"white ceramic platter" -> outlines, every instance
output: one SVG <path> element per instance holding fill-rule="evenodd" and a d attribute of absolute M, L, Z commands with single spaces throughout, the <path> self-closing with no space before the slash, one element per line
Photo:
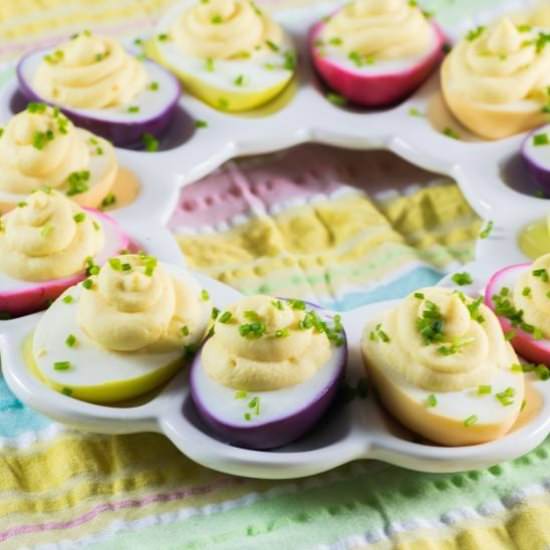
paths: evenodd
<path fill-rule="evenodd" d="M 278 18 L 292 35 L 300 51 L 299 88 L 290 102 L 272 115 L 228 115 L 212 109 L 190 96 L 181 97 L 181 107 L 194 118 L 207 121 L 208 128 L 197 130 L 187 142 L 170 150 L 146 153 L 117 149 L 120 164 L 138 174 L 142 184 L 140 196 L 130 206 L 113 212 L 113 217 L 150 253 L 171 264 L 186 263 L 174 239 L 165 225 L 177 201 L 179 188 L 207 174 L 232 157 L 276 151 L 309 141 L 356 149 L 387 149 L 416 165 L 454 178 L 478 215 L 495 223 L 493 233 L 478 245 L 477 262 L 464 268 L 474 276 L 475 283 L 466 289 L 471 295 L 481 292 L 489 276 L 500 267 L 525 260 L 516 243 L 518 231 L 528 222 L 547 214 L 547 201 L 517 192 L 504 183 L 503 173 L 518 153 L 523 135 L 491 143 L 452 140 L 433 128 L 424 117 L 413 117 L 408 113 L 412 107 L 423 113 L 438 86 L 437 74 L 412 97 L 392 110 L 373 112 L 354 112 L 332 105 L 320 91 L 308 62 L 304 44 L 308 26 L 337 6 L 333 3 L 278 14 Z M 526 425 L 493 442 L 475 446 L 447 448 L 417 442 L 386 416 L 373 395 L 334 407 L 314 432 L 292 445 L 273 451 L 252 451 L 230 446 L 214 438 L 201 425 L 190 402 L 185 372 L 179 374 L 157 397 L 138 407 L 108 407 L 82 402 L 49 389 L 30 374 L 22 358 L 22 342 L 32 331 L 41 314 L 0 323 L 0 347 L 3 373 L 14 394 L 28 405 L 57 420 L 84 430 L 107 433 L 158 431 L 170 438 L 182 452 L 203 465 L 228 473 L 257 478 L 291 478 L 315 474 L 356 459 L 374 458 L 417 470 L 440 472 L 480 468 L 522 455 L 537 446 L 550 433 L 550 382 L 532 381 L 544 401 L 537 414 Z M 358 351 L 361 329 L 374 314 L 392 304 L 387 302 L 370 305 L 342 314 L 350 348 L 348 380 L 353 381 L 363 374 Z M 198 276 L 220 309 L 240 296 L 238 292 L 221 283 Z M 0 122 L 9 119 L 11 98 L 18 87 L 14 79 L 0 94 Z M 498 15 L 486 12 L 447 33 L 453 37 Z M 501 2 L 499 13 L 525 7 L 532 2 Z"/>

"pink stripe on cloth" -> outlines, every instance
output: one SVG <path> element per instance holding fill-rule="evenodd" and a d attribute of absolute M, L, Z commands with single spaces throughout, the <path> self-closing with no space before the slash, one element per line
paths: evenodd
<path fill-rule="evenodd" d="M 197 496 L 209 494 L 216 490 L 229 486 L 242 484 L 246 480 L 239 478 L 225 478 L 211 484 L 175 491 L 171 493 L 163 493 L 151 495 L 138 499 L 128 499 L 116 502 L 109 502 L 102 504 L 96 506 L 84 514 L 71 520 L 63 521 L 58 521 L 36 524 L 19 525 L 8 529 L 0 533 L 0 542 L 4 542 L 9 539 L 18 535 L 29 534 L 38 532 L 73 528 L 89 522 L 104 512 L 115 511 L 131 508 L 140 508 L 154 503 L 163 502 L 167 502 Z"/>

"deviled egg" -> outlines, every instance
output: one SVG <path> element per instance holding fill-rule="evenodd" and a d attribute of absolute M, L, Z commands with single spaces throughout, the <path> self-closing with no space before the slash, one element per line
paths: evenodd
<path fill-rule="evenodd" d="M 550 253 L 539 257 L 535 262 L 509 266 L 500 270 L 492 276 L 486 288 L 485 297 L 486 304 L 495 312 L 515 349 L 524 358 L 535 363 L 540 363 L 550 366 Z"/>
<path fill-rule="evenodd" d="M 215 108 L 226 111 L 245 111 L 264 104 L 280 93 L 290 81 L 295 71 L 296 57 L 291 40 L 279 25 L 251 0 L 184 0 L 167 12 L 158 25 L 156 34 L 147 44 L 147 54 L 175 73 L 190 92 Z"/>
<path fill-rule="evenodd" d="M 51 190 L 39 190 L 26 197 L 17 207 L 0 218 L 0 311 L 12 315 L 22 315 L 43 309 L 63 291 L 86 277 L 87 272 L 93 272 L 109 257 L 131 246 L 131 242 L 115 221 L 104 214 L 96 211 L 85 211 L 61 193 Z"/>
<path fill-rule="evenodd" d="M 550 47 L 546 34 L 529 25 L 518 24 L 508 17 L 504 17 L 486 28 L 481 26 L 471 30 L 452 50 L 443 63 L 441 70 L 442 91 L 447 105 L 456 118 L 466 127 L 480 136 L 489 139 L 501 139 L 537 127 L 547 121 L 547 107 L 550 103 Z"/>
<path fill-rule="evenodd" d="M 30 103 L 25 110 L 12 117 L 4 128 L 0 129 L 0 213 L 9 210 L 25 199 L 28 194 L 40 188 L 47 187 L 61 191 L 81 205 L 86 207 L 97 208 L 109 194 L 117 177 L 118 165 L 114 148 L 109 142 L 83 129 L 78 128 L 57 109 L 41 103 Z"/>
<path fill-rule="evenodd" d="M 210 318 L 212 306 L 208 295 L 185 270 L 157 262 L 156 258 L 142 254 L 126 254 L 110 258 L 99 271 L 76 286 L 70 288 L 51 305 L 41 318 L 33 335 L 32 354 L 33 367 L 38 375 L 53 388 L 78 399 L 99 403 L 110 403 L 137 397 L 157 387 L 169 379 L 190 357 L 203 337 Z"/>
<path fill-rule="evenodd" d="M 88 31 L 83 31 L 65 42 L 48 49 L 31 52 L 20 61 L 17 67 L 17 75 L 21 92 L 30 101 L 46 102 L 58 107 L 77 124 L 112 141 L 116 145 L 135 145 L 141 143 L 144 135 L 149 134 L 158 137 L 168 125 L 177 106 L 180 90 L 177 80 L 167 71 L 152 61 L 140 60 L 126 52 L 119 43 L 110 38 L 96 35 Z"/>
<path fill-rule="evenodd" d="M 329 87 L 351 102 L 368 107 L 383 107 L 396 103 L 412 93 L 433 71 L 443 56 L 444 36 L 436 24 L 429 20 L 429 15 L 424 13 L 415 2 L 404 0 L 354 0 L 314 26 L 310 34 L 310 50 L 316 70 Z"/>
<path fill-rule="evenodd" d="M 233 444 L 256 449 L 267 449 L 282 446 L 296 439 L 313 427 L 331 403 L 344 373 L 347 353 L 346 337 L 338 317 L 330 317 L 322 311 L 298 300 L 282 300 L 263 295 L 244 298 L 227 309 L 217 313 L 212 335 L 203 346 L 192 365 L 190 382 L 192 398 L 201 417 L 217 436 Z"/>
<path fill-rule="evenodd" d="M 445 288 L 425 288 L 410 295 L 396 306 L 368 323 L 364 330 L 361 346 L 366 369 L 386 409 L 405 426 L 433 442 L 445 445 L 466 445 L 486 442 L 501 437 L 511 429 L 520 413 L 524 397 L 524 378 L 519 360 L 504 335 L 496 317 L 482 302 L 482 298 L 472 299 L 460 292 Z"/>

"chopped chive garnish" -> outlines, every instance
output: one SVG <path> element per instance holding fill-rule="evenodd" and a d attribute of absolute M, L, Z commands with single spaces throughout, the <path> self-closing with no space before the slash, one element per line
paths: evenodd
<path fill-rule="evenodd" d="M 508 341 L 510 341 L 516 337 L 517 333 L 517 332 L 513 330 L 509 330 L 504 332 L 505 339 Z"/>
<path fill-rule="evenodd" d="M 473 425 L 478 421 L 478 417 L 475 415 L 470 415 L 469 417 L 464 420 L 464 425 L 465 427 L 469 427 Z"/>
<path fill-rule="evenodd" d="M 531 297 L 531 288 L 529 287 L 524 287 L 522 290 L 522 295 L 526 297 Z"/>
<path fill-rule="evenodd" d="M 347 104 L 347 99 L 343 96 L 339 94 L 332 92 L 327 92 L 325 96 L 327 100 L 335 105 L 339 106 L 343 106 Z"/>
<path fill-rule="evenodd" d="M 484 395 L 491 394 L 492 390 L 492 389 L 491 385 L 479 385 L 477 391 L 478 395 Z"/>
<path fill-rule="evenodd" d="M 446 136 L 452 139 L 459 140 L 460 140 L 460 136 L 459 135 L 455 130 L 450 127 L 445 127 L 442 133 Z"/>
<path fill-rule="evenodd" d="M 54 370 L 66 370 L 70 369 L 72 365 L 71 364 L 69 361 L 58 361 L 60 362 L 55 362 L 53 366 Z"/>
<path fill-rule="evenodd" d="M 519 373 L 523 373 L 523 368 L 521 364 L 519 363 L 514 363 L 510 368 L 511 371 L 514 372 Z"/>
<path fill-rule="evenodd" d="M 65 295 L 62 300 L 65 304 L 69 304 L 73 303 L 74 299 L 71 295 Z"/>
<path fill-rule="evenodd" d="M 425 303 L 424 309 L 420 317 L 416 318 L 416 327 L 422 337 L 424 344 L 430 344 L 436 342 L 441 342 L 443 338 L 443 332 L 444 320 L 438 306 L 433 302 L 428 300 Z"/>
<path fill-rule="evenodd" d="M 204 301 L 205 301 L 209 300 L 210 296 L 207 290 L 203 289 L 202 288 L 200 295 L 201 299 Z"/>
<path fill-rule="evenodd" d="M 157 35 L 157 39 L 160 41 L 168 41 L 170 37 L 169 36 L 167 33 L 161 33 Z"/>
<path fill-rule="evenodd" d="M 211 313 L 211 318 L 212 320 L 216 320 L 220 312 L 218 308 L 217 307 L 213 307 Z"/>
<path fill-rule="evenodd" d="M 194 122 L 195 127 L 198 128 L 205 128 L 209 125 L 208 124 L 206 121 L 198 119 L 197 118 Z"/>
<path fill-rule="evenodd" d="M 420 299 L 424 299 L 424 294 L 419 292 L 415 292 L 414 295 L 415 298 Z"/>
<path fill-rule="evenodd" d="M 306 306 L 305 302 L 301 300 L 294 299 L 289 301 L 292 309 L 299 310 L 305 310 Z"/>
<path fill-rule="evenodd" d="M 271 303 L 273 306 L 274 307 L 279 310 L 283 310 L 284 308 L 283 302 L 280 300 L 273 300 Z"/>
<path fill-rule="evenodd" d="M 116 203 L 116 196 L 112 193 L 108 193 L 102 201 L 101 204 L 101 208 L 104 209 L 109 207 Z"/>
<path fill-rule="evenodd" d="M 281 329 L 277 329 L 274 334 L 276 338 L 284 338 L 289 336 L 289 330 L 288 328 L 285 328 Z"/>
<path fill-rule="evenodd" d="M 245 83 L 245 79 L 244 75 L 240 74 L 234 80 L 234 84 L 237 86 L 241 86 Z"/>
<path fill-rule="evenodd" d="M 127 112 L 130 113 L 137 113 L 140 111 L 140 107 L 135 105 L 134 105 L 127 107 Z"/>
<path fill-rule="evenodd" d="M 492 231 L 494 226 L 494 222 L 490 219 L 484 229 L 480 232 L 479 237 L 480 239 L 484 239 L 488 238 Z"/>
<path fill-rule="evenodd" d="M 508 406 L 513 404 L 514 400 L 515 390 L 511 387 L 507 387 L 504 391 L 500 392 L 495 395 L 496 399 L 504 406 Z"/>
<path fill-rule="evenodd" d="M 211 23 L 214 24 L 220 24 L 223 22 L 223 18 L 221 15 L 217 14 L 216 14 L 211 17 Z"/>
<path fill-rule="evenodd" d="M 157 81 L 153 81 L 148 85 L 148 89 L 151 91 L 158 91 L 159 87 L 159 83 Z"/>
<path fill-rule="evenodd" d="M 68 187 L 66 194 L 69 196 L 72 196 L 83 193 L 89 190 L 90 170 L 84 170 L 82 171 L 77 171 L 70 173 L 67 179 Z"/>
<path fill-rule="evenodd" d="M 380 341 L 384 343 L 389 343 L 391 340 L 387 333 L 382 329 L 382 325 L 380 323 L 376 325 L 374 330 L 370 332 L 369 337 L 370 341 Z"/>
<path fill-rule="evenodd" d="M 473 41 L 477 39 L 484 32 L 485 28 L 485 26 L 479 26 L 474 29 L 471 30 L 467 33 L 466 38 L 469 41 Z"/>
<path fill-rule="evenodd" d="M 82 285 L 85 289 L 89 290 L 93 289 L 93 285 L 94 286 L 93 280 L 88 278 L 89 279 L 85 279 L 82 283 Z"/>
<path fill-rule="evenodd" d="M 159 142 L 155 137 L 155 136 L 149 133 L 144 133 L 142 136 L 142 141 L 146 151 L 152 152 L 157 151 L 159 146 Z"/>
<path fill-rule="evenodd" d="M 470 285 L 473 281 L 473 280 L 470 274 L 466 272 L 463 272 L 459 273 L 455 273 L 452 277 L 452 281 L 457 284 L 457 285 L 462 286 Z"/>
<path fill-rule="evenodd" d="M 431 408 L 437 406 L 437 399 L 436 395 L 432 394 L 430 394 L 427 398 L 425 404 L 426 407 Z"/>
<path fill-rule="evenodd" d="M 67 396 L 71 396 L 73 394 L 73 390 L 71 388 L 65 387 L 64 386 L 61 393 L 62 393 Z"/>
<path fill-rule="evenodd" d="M 550 377 L 550 371 L 546 365 L 542 364 L 538 364 L 534 369 L 535 373 L 540 380 L 545 381 L 549 379 Z"/>
<path fill-rule="evenodd" d="M 73 334 L 69 334 L 66 339 L 65 342 L 68 347 L 74 347 L 77 343 L 77 339 Z"/>
<path fill-rule="evenodd" d="M 223 324 L 227 324 L 231 321 L 232 317 L 232 313 L 229 311 L 224 311 L 220 317 L 219 315 L 218 322 L 219 322 Z"/>
<path fill-rule="evenodd" d="M 536 146 L 541 146 L 548 145 L 550 142 L 549 138 L 547 133 L 538 133 L 540 134 L 535 134 L 533 137 L 533 145 Z"/>
<path fill-rule="evenodd" d="M 189 328 L 187 326 L 183 326 L 180 330 L 182 336 L 186 337 L 187 336 L 190 334 Z"/>
<path fill-rule="evenodd" d="M 532 271 L 532 275 L 539 278 L 544 282 L 549 282 L 550 280 L 547 269 L 542 268 L 541 269 L 537 269 Z"/>
<path fill-rule="evenodd" d="M 236 399 L 244 399 L 248 396 L 248 392 L 243 390 L 239 390 L 235 392 L 234 397 Z"/>
<path fill-rule="evenodd" d="M 410 116 L 417 117 L 421 117 L 425 116 L 420 110 L 415 107 L 411 107 L 410 109 L 409 107 L 408 113 Z"/>
<path fill-rule="evenodd" d="M 76 223 L 80 223 L 84 221 L 86 218 L 86 214 L 83 212 L 77 212 L 73 217 L 73 218 Z"/>
<path fill-rule="evenodd" d="M 205 62 L 205 70 L 209 72 L 213 72 L 215 67 L 214 62 L 215 61 L 211 58 L 207 58 Z"/>
<path fill-rule="evenodd" d="M 267 45 L 272 51 L 277 52 L 278 52 L 280 48 L 273 42 L 270 40 L 266 40 L 266 43 Z"/>

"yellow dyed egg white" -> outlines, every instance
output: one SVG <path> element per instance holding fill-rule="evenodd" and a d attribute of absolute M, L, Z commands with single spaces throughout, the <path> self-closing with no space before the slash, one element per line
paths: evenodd
<path fill-rule="evenodd" d="M 295 71 L 296 57 L 293 45 L 288 35 L 271 19 L 269 15 L 249 0 L 211 0 L 204 2 L 189 0 L 177 4 L 161 19 L 155 34 L 146 44 L 146 52 L 150 57 L 176 74 L 189 92 L 215 108 L 225 111 L 234 112 L 251 110 L 268 102 L 275 97 L 289 84 Z"/>
<path fill-rule="evenodd" d="M 468 445 L 486 442 L 502 437 L 511 429 L 524 405 L 524 376 L 516 354 L 505 338 L 495 315 L 479 300 L 473 300 L 456 291 L 442 288 L 427 288 L 412 294 L 396 306 L 368 323 L 364 330 L 361 346 L 364 364 L 381 400 L 388 412 L 408 428 L 430 441 L 444 445 Z"/>
<path fill-rule="evenodd" d="M 157 388 L 183 367 L 198 348 L 208 326 L 212 308 L 208 294 L 185 270 L 157 262 L 153 257 L 143 255 L 123 255 L 112 258 L 103 266 L 98 274 L 69 289 L 53 303 L 40 319 L 32 339 L 32 369 L 41 379 L 56 390 L 72 397 L 96 403 L 111 403 L 135 398 Z"/>

